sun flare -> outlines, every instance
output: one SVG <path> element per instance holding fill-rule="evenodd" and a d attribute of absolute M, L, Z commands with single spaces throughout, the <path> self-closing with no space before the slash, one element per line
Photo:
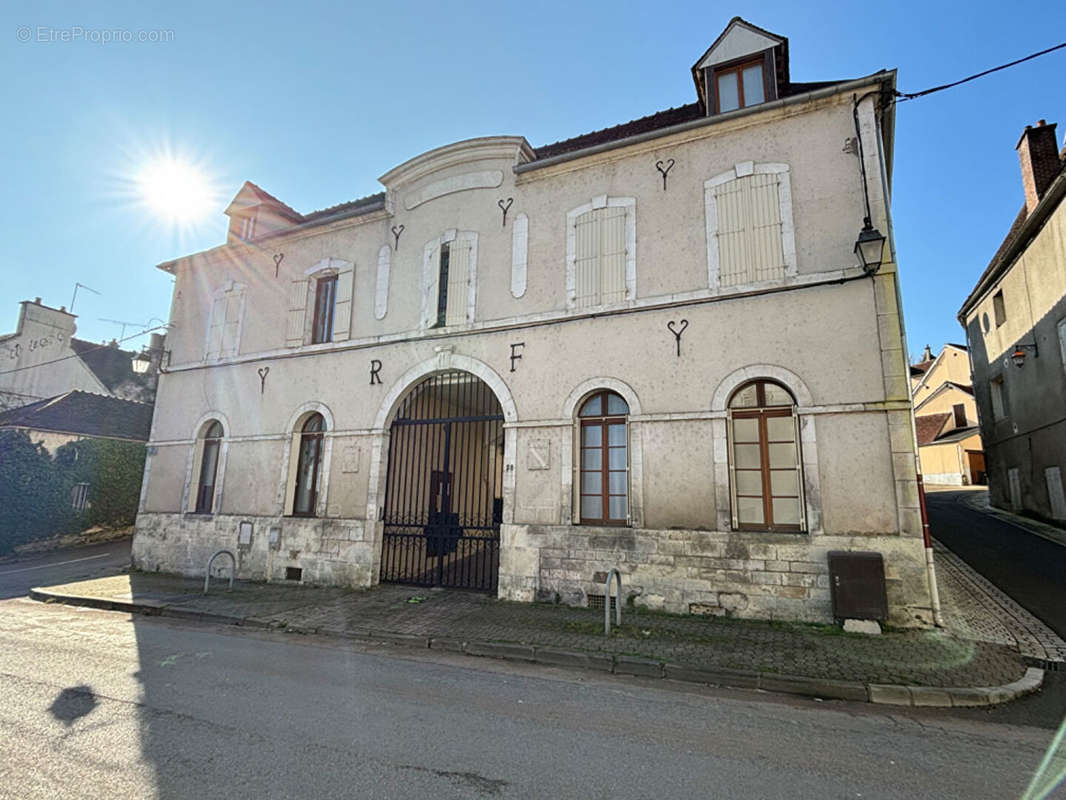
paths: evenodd
<path fill-rule="evenodd" d="M 149 161 L 137 175 L 137 188 L 142 201 L 159 217 L 166 221 L 180 225 L 187 225 L 204 219 L 213 209 L 215 201 L 215 192 L 208 178 L 200 168 L 189 162 L 172 156 L 161 156 Z"/>

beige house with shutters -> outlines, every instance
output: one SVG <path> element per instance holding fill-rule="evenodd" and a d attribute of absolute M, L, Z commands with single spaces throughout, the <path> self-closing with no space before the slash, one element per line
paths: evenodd
<path fill-rule="evenodd" d="M 202 575 L 209 555 L 221 548 L 234 550 L 241 578 L 367 587 L 382 582 L 469 587 L 517 601 L 601 602 L 607 570 L 621 570 L 623 595 L 637 605 L 677 612 L 823 621 L 833 618 L 827 557 L 830 551 L 877 551 L 884 559 L 890 622 L 899 625 L 928 625 L 933 611 L 918 503 L 908 373 L 887 197 L 892 177 L 894 71 L 851 80 L 803 83 L 790 79 L 787 39 L 736 18 L 693 66 L 694 103 L 535 149 L 521 136 L 487 136 L 423 152 L 381 175 L 382 193 L 303 215 L 249 182 L 230 205 L 227 243 L 159 266 L 175 277 L 169 367 L 160 382 L 134 547 L 139 568 Z M 878 265 L 864 270 L 854 251 L 865 218 L 887 237 Z"/>

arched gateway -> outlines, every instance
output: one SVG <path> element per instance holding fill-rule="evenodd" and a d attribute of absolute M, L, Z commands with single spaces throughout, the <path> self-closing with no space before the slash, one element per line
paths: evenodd
<path fill-rule="evenodd" d="M 498 579 L 500 528 L 503 512 L 504 415 L 499 401 L 488 385 L 469 372 L 454 370 L 432 375 L 413 386 L 401 402 L 390 429 L 386 488 L 382 512 L 383 530 L 380 580 L 388 582 L 467 588 L 496 592 Z"/>

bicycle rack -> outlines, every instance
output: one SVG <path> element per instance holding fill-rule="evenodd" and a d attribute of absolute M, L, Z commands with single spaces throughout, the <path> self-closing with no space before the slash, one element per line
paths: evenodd
<path fill-rule="evenodd" d="M 605 584 L 604 605 L 605 615 L 604 630 L 605 636 L 609 635 L 611 623 L 610 620 L 610 611 L 611 601 L 610 590 L 612 579 L 612 575 L 616 580 L 616 600 L 615 605 L 616 617 L 615 624 L 620 627 L 621 623 L 621 575 L 617 569 L 613 568 L 608 572 Z"/>
<path fill-rule="evenodd" d="M 222 555 L 227 555 L 230 557 L 232 566 L 229 578 L 229 585 L 227 591 L 231 591 L 233 587 L 234 578 L 236 570 L 236 560 L 234 555 L 231 551 L 223 549 L 216 552 L 210 557 L 206 567 L 203 594 L 207 596 L 208 592 L 210 579 L 210 570 L 213 563 L 216 558 Z"/>

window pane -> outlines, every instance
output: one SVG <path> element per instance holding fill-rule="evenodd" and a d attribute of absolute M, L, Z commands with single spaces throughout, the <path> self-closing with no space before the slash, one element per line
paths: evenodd
<path fill-rule="evenodd" d="M 734 110 L 739 107 L 739 100 L 737 75 L 734 71 L 729 73 L 721 74 L 717 76 L 717 91 L 719 112 L 724 112 Z"/>
<path fill-rule="evenodd" d="M 213 421 L 205 434 L 204 438 L 208 439 L 215 438 L 221 438 L 223 434 L 223 430 L 221 424 L 217 421 Z"/>
<path fill-rule="evenodd" d="M 594 497 L 581 497 L 581 515 L 582 519 L 601 519 L 603 509 L 602 498 L 598 496 Z"/>
<path fill-rule="evenodd" d="M 756 384 L 749 384 L 735 393 L 730 403 L 730 408 L 749 408 L 756 407 L 757 403 Z"/>
<path fill-rule="evenodd" d="M 581 474 L 581 494 L 598 495 L 602 494 L 602 471 L 583 471 Z"/>
<path fill-rule="evenodd" d="M 774 498 L 772 501 L 772 511 L 775 524 L 786 525 L 798 525 L 800 522 L 799 509 L 799 503 L 798 499 L 790 498 Z"/>
<path fill-rule="evenodd" d="M 798 496 L 799 492 L 799 488 L 798 473 L 794 470 L 772 470 L 770 474 L 771 492 L 772 496 Z"/>
<path fill-rule="evenodd" d="M 758 469 L 761 465 L 760 450 L 758 445 L 739 444 L 734 446 L 735 467 L 742 468 Z"/>
<path fill-rule="evenodd" d="M 609 471 L 609 493 L 618 495 L 627 493 L 627 479 L 628 473 L 625 471 Z"/>
<path fill-rule="evenodd" d="M 753 418 L 737 418 L 733 420 L 733 429 L 734 441 L 740 443 L 757 443 L 759 440 L 758 427 L 758 420 Z"/>
<path fill-rule="evenodd" d="M 623 520 L 627 519 L 627 497 L 623 496 L 611 496 L 609 499 L 609 518 L 612 520 Z"/>
<path fill-rule="evenodd" d="M 616 446 L 625 446 L 626 442 L 626 426 L 622 423 L 608 424 L 608 445 L 613 447 Z"/>
<path fill-rule="evenodd" d="M 755 470 L 735 470 L 735 477 L 736 495 L 742 495 L 762 497 L 762 475 L 761 471 Z"/>
<path fill-rule="evenodd" d="M 608 415 L 621 415 L 629 413 L 629 407 L 623 398 L 616 394 L 612 393 L 607 395 L 607 407 Z"/>
<path fill-rule="evenodd" d="M 743 70 L 743 89 L 745 106 L 748 106 L 764 102 L 765 97 L 764 92 L 762 65 L 754 65 Z"/>
<path fill-rule="evenodd" d="M 608 466 L 610 470 L 626 469 L 627 465 L 626 451 L 626 447 L 614 447 L 609 449 Z"/>
<path fill-rule="evenodd" d="M 793 398 L 784 388 L 772 383 L 765 383 L 764 387 L 766 402 L 766 406 L 790 406 L 794 404 Z"/>
<path fill-rule="evenodd" d="M 602 415 L 602 396 L 598 394 L 586 401 L 583 405 L 579 415 L 585 417 Z"/>
<path fill-rule="evenodd" d="M 738 522 L 745 524 L 763 524 L 764 520 L 763 503 L 762 499 L 737 497 L 737 512 Z"/>
<path fill-rule="evenodd" d="M 795 425 L 793 417 L 770 417 L 766 419 L 768 438 L 770 442 L 791 442 L 795 441 Z"/>
<path fill-rule="evenodd" d="M 788 467 L 795 467 L 797 463 L 796 452 L 796 447 L 794 443 L 787 443 L 785 444 L 771 444 L 768 446 L 769 452 L 769 465 L 772 469 L 776 469 Z"/>
<path fill-rule="evenodd" d="M 584 448 L 582 454 L 582 468 L 588 470 L 598 470 L 602 469 L 602 450 L 598 448 Z"/>
<path fill-rule="evenodd" d="M 587 447 L 591 446 L 594 447 L 602 445 L 602 427 L 598 424 L 594 425 L 586 425 L 582 426 L 583 445 Z"/>

